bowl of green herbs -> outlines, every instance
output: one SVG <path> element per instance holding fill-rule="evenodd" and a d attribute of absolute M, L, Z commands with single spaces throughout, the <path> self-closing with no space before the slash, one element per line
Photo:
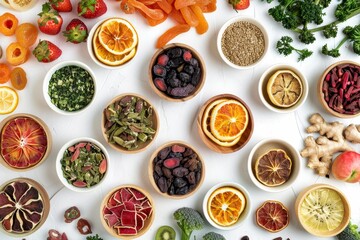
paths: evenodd
<path fill-rule="evenodd" d="M 57 64 L 50 69 L 45 76 L 43 84 L 43 94 L 46 102 L 52 110 L 58 113 L 66 115 L 73 115 L 84 111 L 94 100 L 96 91 L 96 86 L 95 75 L 91 69 L 84 63 L 77 61 L 64 61 Z"/>
<path fill-rule="evenodd" d="M 87 192 L 93 190 L 101 185 L 102 182 L 106 179 L 109 167 L 109 156 L 107 150 L 101 143 L 94 139 L 86 137 L 81 137 L 69 141 L 62 146 L 58 153 L 56 161 L 56 171 L 59 178 L 66 188 L 78 192 Z"/>

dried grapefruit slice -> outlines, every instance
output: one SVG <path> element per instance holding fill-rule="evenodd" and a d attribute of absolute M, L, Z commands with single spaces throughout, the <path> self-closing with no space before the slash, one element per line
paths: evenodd
<path fill-rule="evenodd" d="M 104 48 L 109 52 L 116 55 L 120 55 L 125 54 L 129 52 L 137 46 L 138 42 L 138 36 L 136 31 L 134 27 L 129 22 L 124 19 L 118 18 L 113 18 L 108 20 L 101 24 L 99 34 L 98 32 L 99 41 Z"/>
<path fill-rule="evenodd" d="M 291 160 L 284 150 L 280 149 L 272 149 L 267 152 L 258 158 L 255 164 L 255 168 L 256 178 L 263 184 L 267 186 L 278 186 L 284 183 L 289 179 L 291 172 L 292 162 Z"/>
<path fill-rule="evenodd" d="M 7 114 L 13 112 L 16 108 L 18 104 L 18 95 L 15 90 L 9 87 L 5 86 L 1 87 L 0 88 L 0 114 Z"/>
<path fill-rule="evenodd" d="M 43 158 L 46 152 L 48 143 L 47 139 L 47 135 L 44 129 L 37 121 L 32 118 L 28 117 L 18 117 L 13 119 L 12 119 L 5 124 L 1 132 L 1 155 L 5 162 L 11 167 L 19 169 L 23 169 L 28 168 L 34 166 L 40 162 Z"/>
<path fill-rule="evenodd" d="M 269 200 L 265 202 L 257 209 L 256 214 L 256 220 L 258 225 L 266 230 L 270 232 L 277 232 L 282 230 L 288 226 L 289 222 L 289 216 L 288 209 L 280 202 L 272 200 Z"/>
<path fill-rule="evenodd" d="M 273 104 L 279 107 L 287 108 L 292 106 L 296 104 L 300 98 L 302 94 L 302 83 L 299 77 L 293 72 L 289 70 L 281 70 L 274 73 L 270 78 L 267 85 L 267 92 L 270 99 Z"/>
<path fill-rule="evenodd" d="M 221 226 L 229 226 L 235 224 L 238 220 L 245 207 L 246 203 L 245 197 L 241 191 L 233 187 L 222 187 L 215 190 L 210 196 L 207 205 L 207 210 L 211 219 L 217 224 Z"/>
<path fill-rule="evenodd" d="M 240 137 L 245 130 L 248 124 L 248 113 L 245 107 L 239 102 L 235 100 L 227 100 L 216 105 L 213 110 L 211 115 L 210 124 L 211 133 L 220 141 L 232 141 Z"/>

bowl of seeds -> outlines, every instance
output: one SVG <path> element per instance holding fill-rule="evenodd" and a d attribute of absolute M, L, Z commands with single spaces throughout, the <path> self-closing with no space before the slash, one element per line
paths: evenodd
<path fill-rule="evenodd" d="M 264 57 L 268 49 L 268 43 L 269 41 L 267 32 L 263 26 L 255 19 L 247 17 L 237 16 L 227 21 L 221 28 L 217 37 L 217 48 L 220 55 L 224 62 L 230 66 L 237 69 L 245 69 L 253 67 L 259 63 Z"/>
<path fill-rule="evenodd" d="M 144 150 L 151 144 L 158 134 L 159 122 L 158 113 L 151 103 L 145 97 L 132 93 L 125 93 L 116 97 L 109 102 L 103 111 L 102 124 L 102 132 L 105 139 L 111 147 L 118 151 L 125 153 L 136 153 Z"/>

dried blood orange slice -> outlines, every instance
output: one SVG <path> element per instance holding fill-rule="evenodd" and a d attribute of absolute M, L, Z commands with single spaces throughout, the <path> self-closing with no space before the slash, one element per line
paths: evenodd
<path fill-rule="evenodd" d="M 237 222 L 246 205 L 246 201 L 245 197 L 241 191 L 233 187 L 222 187 L 215 190 L 210 196 L 207 205 L 207 210 L 210 217 L 215 223 L 221 226 L 231 226 Z"/>
<path fill-rule="evenodd" d="M 31 117 L 23 117 L 19 116 L 14 118 L 10 120 L 6 123 L 1 131 L 1 145 L 0 143 L 1 156 L 8 166 L 17 169 L 24 169 L 32 167 L 38 164 L 44 157 L 47 151 L 48 143 L 48 138 L 46 131 L 38 121 Z"/>
<path fill-rule="evenodd" d="M 258 158 L 255 164 L 255 168 L 256 178 L 263 184 L 267 186 L 278 186 L 284 183 L 289 179 L 291 172 L 292 164 L 291 160 L 284 150 L 280 149 L 272 149 L 267 152 Z"/>
<path fill-rule="evenodd" d="M 289 216 L 288 209 L 280 202 L 272 200 L 269 200 L 265 202 L 257 209 L 256 214 L 256 220 L 258 225 L 263 228 L 270 232 L 277 232 L 282 230 L 288 226 L 289 222 Z"/>

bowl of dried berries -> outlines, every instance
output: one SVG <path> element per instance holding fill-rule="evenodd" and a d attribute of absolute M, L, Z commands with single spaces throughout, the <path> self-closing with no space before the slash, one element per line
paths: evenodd
<path fill-rule="evenodd" d="M 253 67 L 262 61 L 269 47 L 269 41 L 267 32 L 260 22 L 254 19 L 249 17 L 237 16 L 227 21 L 220 29 L 217 38 L 217 48 L 220 55 L 224 62 L 230 66 L 237 69 L 245 69 Z"/>
<path fill-rule="evenodd" d="M 0 188 L 0 230 L 11 237 L 19 238 L 23 238 L 33 233 L 39 229 L 47 219 L 50 209 L 50 201 L 46 191 L 37 181 L 27 178 L 18 178 L 5 182 Z"/>
<path fill-rule="evenodd" d="M 94 139 L 86 137 L 82 137 L 71 140 L 64 144 L 58 153 L 56 163 L 56 169 L 58 177 L 65 187 L 77 192 L 86 192 L 91 191 L 99 187 L 104 181 L 108 175 L 107 169 L 109 168 L 110 159 L 106 149 L 101 143 Z"/>
<path fill-rule="evenodd" d="M 158 113 L 151 103 L 145 97 L 132 93 L 125 93 L 116 97 L 109 102 L 103 111 L 102 124 L 102 132 L 105 139 L 111 147 L 118 151 L 126 153 L 137 153 L 146 149 L 151 144 L 158 134 L 159 122 Z"/>
<path fill-rule="evenodd" d="M 322 105 L 329 113 L 337 117 L 342 118 L 351 118 L 356 117 L 360 115 L 360 64 L 354 61 L 344 60 L 335 63 L 329 66 L 324 72 L 320 78 L 318 84 L 318 88 L 319 98 Z"/>
<path fill-rule="evenodd" d="M 100 217 L 102 224 L 107 231 L 109 233 L 114 237 L 120 239 L 133 239 L 141 236 L 149 230 L 155 218 L 154 207 L 154 203 L 149 193 L 140 187 L 133 185 L 121 185 L 112 190 L 104 197 L 100 209 Z"/>
<path fill-rule="evenodd" d="M 197 95 L 202 88 L 205 81 L 206 74 L 206 70 L 204 61 L 198 52 L 190 46 L 179 43 L 171 43 L 157 50 L 150 61 L 148 75 L 149 73 L 149 81 L 152 88 L 158 95 L 164 99 L 171 101 L 185 101 L 190 99 Z"/>
<path fill-rule="evenodd" d="M 163 196 L 175 199 L 180 199 L 185 198 L 195 193 L 200 188 L 205 176 L 205 167 L 204 162 L 198 151 L 188 144 L 181 141 L 172 141 L 161 146 L 151 155 L 148 170 L 149 178 L 151 183 L 157 192 Z"/>

